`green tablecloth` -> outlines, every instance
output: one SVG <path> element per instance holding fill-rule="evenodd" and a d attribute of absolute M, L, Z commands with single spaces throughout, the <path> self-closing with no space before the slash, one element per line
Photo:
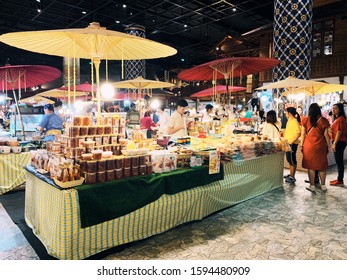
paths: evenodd
<path fill-rule="evenodd" d="M 87 227 L 123 216 L 132 212 L 158 199 L 164 194 L 175 194 L 179 192 L 199 186 L 203 186 L 224 178 L 223 166 L 221 164 L 221 169 L 220 173 L 210 175 L 208 172 L 208 166 L 203 166 L 192 169 L 180 169 L 167 173 L 146 175 L 146 176 L 131 177 L 124 179 L 89 185 L 82 185 L 75 188 L 78 193 L 78 200 L 80 208 L 81 228 Z M 53 186 L 60 188 L 47 176 L 38 174 L 33 167 L 27 165 L 26 170 Z"/>

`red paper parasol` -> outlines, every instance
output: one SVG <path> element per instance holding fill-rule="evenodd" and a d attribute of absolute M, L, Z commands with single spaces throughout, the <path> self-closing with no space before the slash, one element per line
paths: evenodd
<path fill-rule="evenodd" d="M 61 73 L 58 69 L 50 66 L 36 65 L 11 65 L 7 64 L 4 66 L 0 67 L 0 90 L 5 91 L 7 90 L 22 89 L 36 86 L 50 82 L 60 77 Z"/>
<path fill-rule="evenodd" d="M 92 84 L 86 82 L 82 84 L 78 84 L 74 87 L 75 86 L 70 86 L 70 90 L 73 91 L 75 87 L 76 92 L 77 91 L 88 92 L 96 92 L 97 90 L 97 89 L 96 85 L 92 86 Z M 59 88 L 62 90 L 68 90 L 68 87 L 66 86 Z"/>
<path fill-rule="evenodd" d="M 191 95 L 190 97 L 207 97 L 212 96 L 215 94 L 223 94 L 227 93 L 226 86 L 224 85 L 217 85 L 215 88 L 213 87 L 200 91 Z M 235 86 L 233 87 L 229 86 L 228 89 L 229 92 L 234 92 L 246 90 L 246 88 L 244 87 L 239 87 Z"/>
<path fill-rule="evenodd" d="M 179 79 L 189 81 L 200 81 L 213 80 L 228 79 L 234 77 L 247 76 L 245 75 L 253 74 L 269 69 L 275 66 L 279 63 L 279 60 L 271 58 L 255 57 L 234 57 L 230 58 L 225 58 L 212 61 L 199 65 L 187 70 L 182 71 L 178 76 Z"/>
<path fill-rule="evenodd" d="M 19 98 L 20 96 L 20 90 L 26 88 L 36 86 L 50 82 L 60 77 L 61 73 L 58 69 L 49 66 L 35 65 L 11 65 L 7 64 L 0 68 L 0 89 L 4 91 L 12 90 L 20 121 L 24 140 L 25 140 L 24 127 L 22 121 L 21 115 L 18 106 L 17 97 L 14 91 L 15 89 L 19 89 Z"/>

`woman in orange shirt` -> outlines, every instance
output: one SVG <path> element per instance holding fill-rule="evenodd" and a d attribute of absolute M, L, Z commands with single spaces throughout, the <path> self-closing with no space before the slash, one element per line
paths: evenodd
<path fill-rule="evenodd" d="M 335 186 L 344 186 L 344 162 L 343 158 L 344 154 L 344 151 L 346 147 L 347 129 L 346 117 L 344 109 L 344 105 L 342 103 L 338 103 L 333 105 L 332 111 L 334 116 L 334 121 L 331 126 L 332 138 L 333 143 L 332 145 L 332 149 L 334 153 L 335 160 L 338 168 L 338 176 L 337 180 L 330 181 L 330 185 Z"/>
<path fill-rule="evenodd" d="M 301 123 L 302 127 L 301 142 L 303 154 L 302 166 L 308 170 L 308 174 L 310 183 L 310 186 L 305 188 L 311 192 L 315 192 L 315 186 L 314 182 L 315 178 L 315 170 L 319 170 L 319 175 L 321 182 L 321 191 L 328 191 L 325 185 L 326 175 L 326 171 L 328 167 L 327 155 L 329 151 L 330 147 L 330 140 L 328 131 L 329 125 L 330 127 L 328 120 L 322 116 L 320 106 L 316 103 L 312 103 L 309 108 L 308 117 L 303 119 Z"/>

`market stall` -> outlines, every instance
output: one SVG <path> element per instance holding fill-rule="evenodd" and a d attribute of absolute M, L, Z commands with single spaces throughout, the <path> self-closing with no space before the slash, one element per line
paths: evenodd
<path fill-rule="evenodd" d="M 234 205 L 282 186 L 283 182 L 283 153 L 276 153 L 256 158 L 231 162 L 224 164 L 224 180 L 217 180 L 206 185 L 189 188 L 189 182 L 194 180 L 195 176 L 191 176 L 191 180 L 186 181 L 187 187 L 178 192 L 170 193 L 164 193 L 156 199 L 133 211 L 115 218 L 88 226 L 82 228 L 81 215 L 81 205 L 79 192 L 78 188 L 60 189 L 27 170 L 25 209 L 25 218 L 27 223 L 45 246 L 49 254 L 60 259 L 83 259 L 94 254 L 119 245 L 146 238 L 165 231 L 178 225 L 195 220 L 199 220 L 218 210 Z M 91 192 L 101 185 L 95 184 L 84 188 L 90 188 L 87 192 Z M 106 205 L 105 207 L 117 209 L 118 204 Z M 141 176 L 132 180 L 141 180 Z M 107 190 L 112 193 L 112 187 Z M 135 192 L 126 195 L 136 195 Z"/>
<path fill-rule="evenodd" d="M 12 190 L 19 186 L 25 182 L 25 171 L 23 167 L 30 163 L 30 152 L 24 152 L 22 153 L 16 153 L 0 154 L 0 168 L 1 172 L 0 179 L 0 195 Z M 1 149 L 2 145 L 0 148 Z"/>

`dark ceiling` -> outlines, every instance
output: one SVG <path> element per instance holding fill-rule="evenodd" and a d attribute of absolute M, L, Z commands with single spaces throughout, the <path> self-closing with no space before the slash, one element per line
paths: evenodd
<path fill-rule="evenodd" d="M 146 62 L 147 76 L 163 76 L 164 70 L 187 68 L 214 59 L 211 50 L 228 35 L 238 38 L 243 34 L 263 26 L 271 26 L 273 19 L 273 12 L 274 0 L 222 0 L 218 1 L 214 0 L 136 0 L 128 1 L 92 0 L 78 0 L 74 1 L 64 0 L 5 0 L 0 2 L 0 34 L 9 32 L 22 31 L 71 28 L 85 28 L 91 21 L 96 21 L 109 30 L 123 31 L 128 26 L 136 24 L 144 26 L 146 30 L 146 38 L 166 44 L 176 48 L 178 52 L 175 56 L 164 59 L 150 61 Z M 19 50 L 0 43 L 0 66 L 8 59 L 11 64 L 44 64 L 62 68 L 61 58 L 36 54 Z M 84 65 L 81 61 L 81 71 L 89 72 L 88 61 Z"/>
<path fill-rule="evenodd" d="M 146 38 L 166 44 L 176 48 L 178 52 L 175 56 L 157 61 L 146 62 L 149 66 L 153 64 L 157 71 L 167 70 L 169 64 L 171 68 L 188 68 L 193 65 L 202 63 L 212 59 L 209 55 L 210 51 L 227 35 L 238 36 L 255 28 L 271 23 L 273 19 L 273 0 L 237 0 L 233 1 L 181 0 L 176 1 L 166 0 L 153 1 L 147 0 L 118 1 L 100 0 L 81 0 L 77 1 L 59 0 L 26 0 L 22 1 L 14 0 L 0 1 L 0 33 L 20 31 L 73 28 L 85 28 L 91 21 L 96 21 L 109 30 L 123 31 L 128 26 L 135 24 L 144 26 L 146 30 Z M 0 64 L 4 64 L 7 58 L 11 64 L 46 64 L 58 67 L 57 63 L 61 64 L 61 59 L 16 50 L 0 42 Z"/>

